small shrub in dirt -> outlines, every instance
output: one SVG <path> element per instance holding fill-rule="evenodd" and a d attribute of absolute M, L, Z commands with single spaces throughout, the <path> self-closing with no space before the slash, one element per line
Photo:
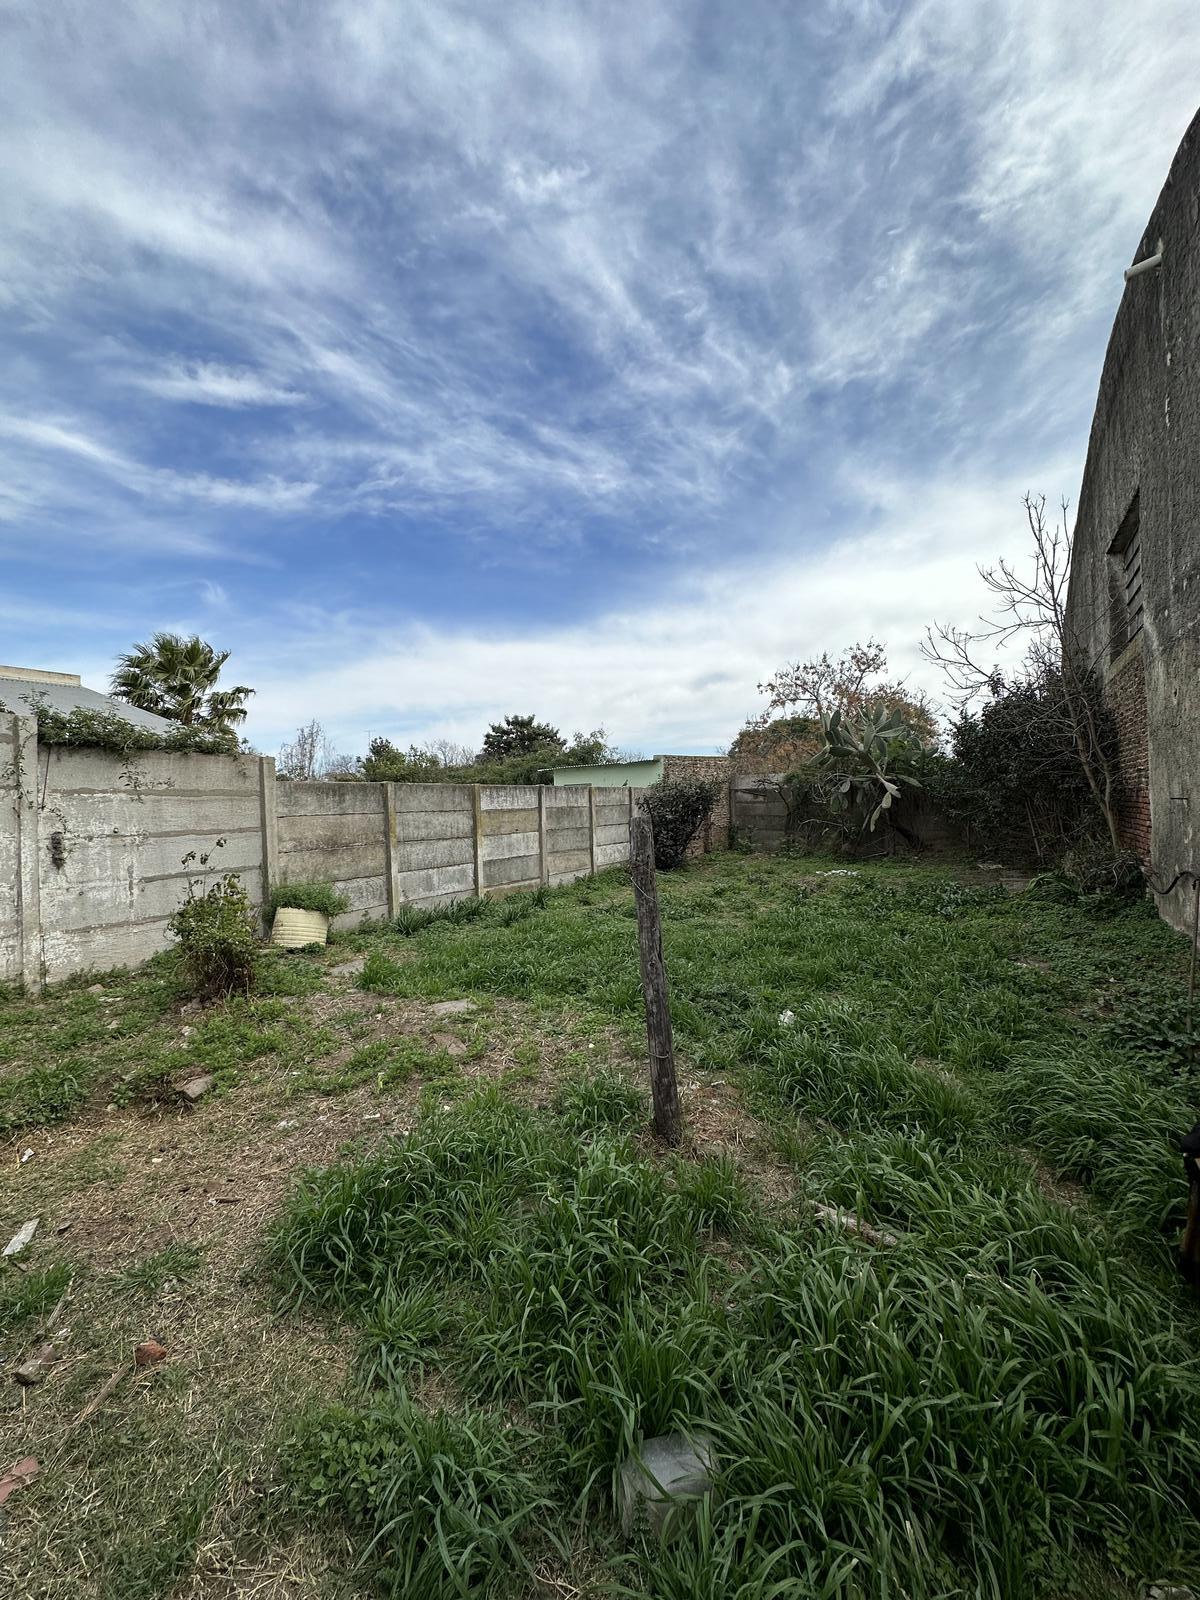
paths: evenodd
<path fill-rule="evenodd" d="M 1104 919 L 1123 915 L 1154 914 L 1141 865 L 1134 856 L 1127 854 L 1115 856 L 1106 848 L 1083 846 L 1064 855 L 1054 870 L 1040 874 L 1031 881 L 1027 893 L 1033 898 L 1047 903 L 1081 907 L 1094 918 Z"/>
<path fill-rule="evenodd" d="M 203 999 L 219 998 L 236 992 L 248 993 L 254 984 L 259 957 L 258 923 L 246 892 L 236 874 L 229 874 L 202 893 L 193 892 L 170 920 L 168 929 L 178 942 L 183 965 L 195 997 Z"/>
<path fill-rule="evenodd" d="M 671 779 L 662 781 L 648 789 L 640 803 L 641 810 L 650 817 L 653 829 L 656 868 L 669 871 L 679 866 L 685 858 L 687 850 L 712 812 L 720 793 L 721 785 L 717 782 L 694 779 Z"/>
<path fill-rule="evenodd" d="M 1059 875 L 1082 895 L 1112 897 L 1119 901 L 1132 902 L 1144 897 L 1146 887 L 1143 869 L 1137 857 L 1131 851 L 1115 855 L 1107 843 L 1099 840 L 1084 840 L 1064 852 L 1059 867 Z"/>

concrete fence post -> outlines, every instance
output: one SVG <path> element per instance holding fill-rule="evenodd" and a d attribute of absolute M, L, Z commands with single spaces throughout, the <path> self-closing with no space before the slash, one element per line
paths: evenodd
<path fill-rule="evenodd" d="M 262 838 L 262 911 L 265 923 L 270 897 L 278 882 L 278 828 L 275 761 L 273 757 L 259 757 L 260 823 Z"/>
<path fill-rule="evenodd" d="M 538 787 L 538 820 L 539 842 L 540 880 L 542 886 L 547 886 L 549 881 L 549 856 L 547 844 L 547 786 L 543 784 Z"/>
<path fill-rule="evenodd" d="M 389 918 L 394 917 L 400 902 L 400 895 L 396 863 L 396 845 L 397 841 L 395 787 L 393 782 L 385 782 L 383 786 L 384 796 L 383 814 L 385 883 L 387 914 Z"/>
<path fill-rule="evenodd" d="M 590 860 L 590 872 L 593 876 L 596 871 L 596 790 L 594 785 L 589 785 L 589 838 Z"/>
<path fill-rule="evenodd" d="M 476 783 L 472 788 L 473 814 L 474 876 L 475 894 L 482 899 L 484 892 L 483 857 L 482 788 Z"/>
<path fill-rule="evenodd" d="M 45 981 L 40 909 L 40 817 L 38 801 L 39 754 L 36 719 L 13 716 L 12 721 L 12 756 L 16 829 L 16 910 L 18 929 L 18 957 L 21 982 L 31 993 L 40 991 Z"/>

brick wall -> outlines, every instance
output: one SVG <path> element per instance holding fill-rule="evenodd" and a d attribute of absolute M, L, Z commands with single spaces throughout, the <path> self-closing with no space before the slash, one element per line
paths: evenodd
<path fill-rule="evenodd" d="M 689 779 L 719 782 L 722 786 L 717 802 L 709 819 L 689 848 L 688 855 L 693 857 L 719 849 L 728 849 L 730 842 L 730 806 L 729 781 L 732 775 L 732 764 L 730 758 L 723 756 L 686 756 L 668 755 L 663 757 L 663 780 Z"/>
<path fill-rule="evenodd" d="M 1148 753 L 1148 718 L 1144 655 L 1140 639 L 1131 646 L 1108 679 L 1105 692 L 1117 726 L 1121 786 L 1118 801 L 1118 821 L 1122 845 L 1136 853 L 1143 862 L 1149 863 L 1151 854 L 1151 818 Z"/>

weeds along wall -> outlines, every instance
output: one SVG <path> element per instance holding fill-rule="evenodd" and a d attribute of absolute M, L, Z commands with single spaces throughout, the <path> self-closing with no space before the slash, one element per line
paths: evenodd
<path fill-rule="evenodd" d="M 0 983 L 24 983 L 31 989 L 81 972 L 136 964 L 169 945 L 168 920 L 188 894 L 188 882 L 236 871 L 257 906 L 277 883 L 326 879 L 349 899 L 351 908 L 334 926 L 346 927 L 391 914 L 402 904 L 437 905 L 453 899 L 561 884 L 628 859 L 628 822 L 641 790 L 558 787 L 276 781 L 272 758 L 141 752 L 127 757 L 104 750 L 38 745 L 34 720 L 0 715 Z"/>

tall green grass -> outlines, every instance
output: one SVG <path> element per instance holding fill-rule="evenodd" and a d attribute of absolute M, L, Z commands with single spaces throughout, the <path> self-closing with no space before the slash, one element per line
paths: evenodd
<path fill-rule="evenodd" d="M 487 1095 L 461 1104 L 371 1160 L 308 1177 L 276 1231 L 274 1260 L 292 1294 L 339 1304 L 368 1334 L 363 1402 L 308 1421 L 300 1450 L 302 1490 L 363 1529 L 383 1594 L 500 1593 L 542 1540 L 566 1551 L 586 1528 L 591 1557 L 633 1592 L 655 1595 L 996 1596 L 1069 1593 L 1074 1566 L 1092 1559 L 1134 1576 L 1179 1570 L 1200 1536 L 1200 1367 L 1194 1355 L 1195 1316 L 1164 1279 L 1110 1258 L 1101 1221 L 1074 1218 L 1042 1193 L 1027 1161 L 912 1132 L 864 1131 L 820 1144 L 806 1179 L 815 1198 L 859 1208 L 903 1235 L 894 1250 L 874 1250 L 802 1213 L 786 1222 L 761 1210 L 731 1165 L 646 1160 L 619 1136 L 575 1133 L 553 1114 L 522 1112 Z M 703 1426 L 716 1443 L 719 1495 L 692 1535 L 664 1550 L 619 1551 L 612 1536 L 613 1471 L 644 1435 Z M 465 1399 L 461 1416 L 413 1411 L 413 1387 L 430 1366 L 443 1368 Z M 504 1419 L 516 1414 L 529 1428 L 501 1449 Z M 429 1486 L 429 1451 L 451 1465 Z"/>

